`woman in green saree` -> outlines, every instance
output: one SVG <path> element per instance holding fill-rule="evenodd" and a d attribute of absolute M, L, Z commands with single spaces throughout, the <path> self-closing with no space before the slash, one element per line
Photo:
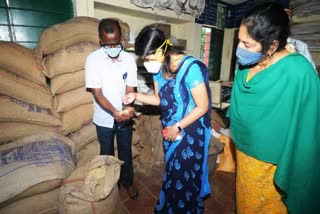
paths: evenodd
<path fill-rule="evenodd" d="M 236 201 L 238 214 L 246 213 L 320 213 L 320 204 L 317 199 L 320 192 L 320 90 L 319 79 L 314 69 L 307 59 L 298 53 L 290 53 L 285 49 L 287 37 L 290 33 L 288 16 L 282 7 L 275 3 L 265 3 L 252 10 L 243 18 L 239 31 L 239 42 L 237 50 L 237 57 L 241 66 L 237 71 L 232 91 L 231 104 L 228 112 L 232 137 L 237 149 Z"/>

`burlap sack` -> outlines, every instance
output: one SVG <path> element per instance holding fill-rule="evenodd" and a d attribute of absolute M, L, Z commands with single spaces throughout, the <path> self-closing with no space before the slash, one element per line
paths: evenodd
<path fill-rule="evenodd" d="M 45 109 L 52 109 L 52 97 L 50 92 L 48 88 L 44 86 L 39 85 L 20 77 L 12 73 L 6 71 L 0 68 L 0 90 L 1 94 L 21 100 L 25 102 L 30 103 Z"/>
<path fill-rule="evenodd" d="M 90 142 L 80 150 L 79 149 L 77 160 L 77 168 L 81 167 L 82 166 L 92 159 L 96 156 L 100 155 L 100 145 L 98 141 L 96 140 Z"/>
<path fill-rule="evenodd" d="M 85 87 L 80 87 L 82 88 L 75 89 L 71 91 L 64 93 L 60 95 L 56 95 L 53 100 L 53 104 L 55 111 L 60 112 L 66 112 L 76 107 L 86 104 L 92 104 L 93 102 L 93 96 L 91 92 L 87 92 Z"/>
<path fill-rule="evenodd" d="M 93 104 L 85 104 L 72 109 L 72 110 L 62 113 L 62 131 L 64 135 L 77 131 L 84 126 L 92 122 L 93 110 Z"/>
<path fill-rule="evenodd" d="M 60 190 L 59 187 L 48 192 L 43 193 L 24 198 L 14 202 L 0 209 L 0 213 L 7 214 L 41 214 L 57 214 L 58 212 L 58 198 Z"/>
<path fill-rule="evenodd" d="M 62 94 L 69 91 L 85 86 L 85 74 L 84 69 L 81 70 L 74 73 L 69 73 L 61 75 L 58 76 L 51 79 L 50 81 L 50 85 L 51 93 L 54 95 L 58 94 Z"/>
<path fill-rule="evenodd" d="M 86 125 L 77 131 L 68 135 L 67 137 L 73 141 L 75 143 L 77 151 L 79 151 L 82 149 L 91 142 L 95 140 L 97 140 L 97 136 L 95 124 L 91 123 L 87 125 Z"/>
<path fill-rule="evenodd" d="M 159 115 L 141 115 L 139 118 L 135 119 L 135 123 L 134 127 L 135 131 L 133 133 L 133 144 L 137 143 L 136 146 L 140 148 L 140 154 L 137 158 L 137 162 L 139 163 L 138 171 L 145 174 L 149 174 L 151 171 L 154 165 L 164 163 L 164 153 L 162 143 L 162 135 L 161 133 L 162 127 Z"/>
<path fill-rule="evenodd" d="M 0 41 L 0 68 L 7 70 L 16 74 L 35 83 L 44 85 L 46 84 L 46 80 L 45 76 L 42 72 L 42 66 L 36 62 L 36 60 L 31 50 L 17 43 L 11 42 Z"/>
<path fill-rule="evenodd" d="M 53 114 L 50 110 L 41 108 L 35 105 L 31 104 L 6 96 L 0 96 L 0 122 L 18 122 L 36 124 L 46 126 L 63 126 L 61 121 L 56 114 Z"/>
<path fill-rule="evenodd" d="M 60 50 L 49 55 L 45 56 L 42 63 L 45 68 L 45 74 L 50 78 L 56 77 L 56 76 L 68 73 L 73 73 L 80 70 L 84 69 L 87 56 L 91 53 L 99 48 L 98 43 L 82 42 Z"/>
<path fill-rule="evenodd" d="M 41 34 L 37 48 L 34 50 L 36 56 L 39 61 L 42 61 L 44 55 L 45 56 L 51 54 L 59 50 L 64 49 L 73 45 L 83 42 L 90 42 L 94 43 L 99 44 L 98 28 L 99 20 L 92 17 L 88 17 L 78 16 L 69 20 L 55 25 L 48 28 Z"/>
<path fill-rule="evenodd" d="M 117 18 L 113 17 L 111 18 L 114 19 L 118 21 L 120 25 L 121 31 L 122 36 L 121 41 L 124 48 L 129 48 L 129 43 L 128 43 L 130 39 L 130 28 L 128 24 L 129 23 L 124 22 L 121 20 Z"/>
<path fill-rule="evenodd" d="M 219 156 L 219 165 L 217 169 L 217 170 L 221 171 L 230 172 L 234 173 L 236 168 L 236 157 L 235 152 L 236 152 L 234 143 L 232 142 L 231 138 L 227 137 L 228 136 L 221 135 L 219 140 L 224 144 L 224 147 L 223 151 Z"/>
<path fill-rule="evenodd" d="M 50 132 L 61 133 L 61 127 L 57 127 L 53 126 L 52 127 L 33 124 L 27 123 L 4 122 L 0 122 L 0 145 L 5 143 L 25 137 L 31 135 L 39 134 L 45 132 Z"/>
<path fill-rule="evenodd" d="M 93 213 L 100 214 L 112 214 L 121 213 L 120 199 L 117 185 L 120 175 L 120 167 L 123 162 L 112 156 L 96 156 L 95 158 L 83 166 L 75 170 L 68 179 L 66 179 L 61 187 L 59 198 L 59 213 L 63 214 L 67 213 L 74 214 L 74 213 L 81 214 L 89 214 Z"/>
<path fill-rule="evenodd" d="M 0 185 L 1 191 L 0 198 L 0 202 L 4 202 L 15 197 L 16 198 L 26 197 L 35 194 L 46 192 L 58 186 L 62 180 L 68 177 L 75 168 L 75 152 L 76 152 L 74 144 L 71 140 L 58 134 L 50 132 L 44 132 L 44 133 L 23 138 L 0 147 L 1 162 L 0 173 Z M 44 184 L 48 181 L 48 185 Z"/>

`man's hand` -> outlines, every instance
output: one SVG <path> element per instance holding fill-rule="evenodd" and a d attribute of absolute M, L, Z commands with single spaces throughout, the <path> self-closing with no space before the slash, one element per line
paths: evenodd
<path fill-rule="evenodd" d="M 125 121 L 130 119 L 134 116 L 135 110 L 133 107 L 126 107 L 125 110 L 121 111 L 118 111 L 114 113 L 115 120 L 118 122 L 120 122 Z"/>

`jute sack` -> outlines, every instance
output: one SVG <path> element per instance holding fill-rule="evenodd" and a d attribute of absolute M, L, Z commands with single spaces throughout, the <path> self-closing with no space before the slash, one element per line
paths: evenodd
<path fill-rule="evenodd" d="M 42 61 L 44 55 L 45 56 L 51 54 L 57 51 L 71 46 L 77 44 L 81 42 L 90 42 L 99 44 L 98 28 L 99 20 L 95 18 L 91 17 L 78 16 L 69 20 L 52 26 L 48 28 L 41 34 L 37 48 L 34 50 L 38 60 Z"/>
<path fill-rule="evenodd" d="M 43 109 L 35 105 L 31 104 L 25 102 L 11 97 L 5 96 L 0 96 L 0 122 L 18 122 L 36 124 L 46 126 L 62 126 L 62 122 L 58 117 L 58 115 L 47 109 Z"/>
<path fill-rule="evenodd" d="M 60 95 L 56 95 L 53 99 L 53 103 L 54 109 L 58 112 L 66 112 L 78 106 L 80 106 L 86 104 L 92 104 L 93 102 L 93 96 L 91 92 L 87 92 L 85 87 L 81 87 L 65 93 L 64 93 Z"/>
<path fill-rule="evenodd" d="M 51 79 L 50 82 L 50 89 L 52 94 L 54 95 L 58 94 L 62 94 L 64 93 L 80 87 L 85 86 L 85 73 L 84 69 L 83 69 L 73 73 L 69 73 L 61 75 L 58 76 Z"/>
<path fill-rule="evenodd" d="M 139 162 L 139 168 L 136 169 L 142 173 L 149 174 L 152 170 L 153 166 L 164 162 L 164 153 L 162 143 L 162 136 L 161 132 L 162 128 L 160 119 L 159 115 L 143 115 L 135 120 L 134 130 L 133 135 L 133 140 L 135 140 L 139 139 L 136 146 L 141 148 L 140 154 L 137 158 L 137 162 Z"/>
<path fill-rule="evenodd" d="M 82 128 L 75 132 L 68 135 L 67 137 L 73 141 L 75 143 L 77 151 L 79 151 L 82 149 L 91 142 L 95 140 L 97 140 L 97 134 L 95 125 L 92 123 L 89 124 L 82 127 Z"/>
<path fill-rule="evenodd" d="M 48 88 L 44 86 L 39 85 L 20 77 L 12 73 L 6 71 L 0 68 L 0 90 L 1 94 L 21 100 L 25 102 L 33 104 L 45 109 L 52 109 L 52 97 L 50 92 Z"/>
<path fill-rule="evenodd" d="M 121 29 L 121 33 L 122 35 L 121 42 L 124 48 L 128 48 L 129 47 L 129 43 L 128 43 L 130 39 L 130 28 L 128 24 L 117 18 L 112 17 L 112 19 L 114 19 L 118 21 Z"/>
<path fill-rule="evenodd" d="M 90 142 L 80 150 L 79 149 L 77 163 L 76 165 L 78 169 L 80 167 L 82 166 L 92 159 L 96 156 L 100 155 L 100 145 L 98 141 L 99 140 L 95 140 L 91 142 Z"/>
<path fill-rule="evenodd" d="M 0 208 L 0 213 L 7 214 L 41 214 L 57 214 L 58 212 L 58 198 L 60 189 L 56 188 L 48 192 L 43 193 L 24 198 L 14 202 L 2 208 Z"/>
<path fill-rule="evenodd" d="M 120 175 L 120 167 L 123 162 L 112 156 L 101 155 L 103 156 L 97 156 L 86 164 L 75 170 L 68 179 L 66 179 L 61 187 L 59 198 L 59 213 L 63 214 L 67 213 L 74 214 L 74 213 L 81 214 L 112 214 L 121 213 L 121 209 L 119 193 L 117 185 Z"/>
<path fill-rule="evenodd" d="M 44 74 L 42 71 L 42 66 L 36 62 L 35 56 L 33 54 L 31 50 L 17 43 L 11 42 L 0 41 L 0 68 L 7 70 L 16 74 L 28 80 L 38 84 L 45 85 L 46 83 L 46 79 Z"/>
<path fill-rule="evenodd" d="M 209 150 L 208 155 L 208 171 L 209 175 L 214 172 L 217 168 L 217 159 L 219 155 L 223 149 L 224 147 L 223 145 L 217 138 L 211 137 Z"/>
<path fill-rule="evenodd" d="M 8 142 L 22 138 L 27 136 L 41 133 L 46 132 L 50 132 L 61 133 L 61 127 L 57 126 L 45 126 L 34 124 L 27 123 L 7 122 L 0 122 L 0 145 Z"/>
<path fill-rule="evenodd" d="M 234 173 L 236 169 L 236 151 L 235 146 L 231 138 L 223 135 L 221 135 L 219 140 L 224 144 L 224 148 L 222 153 L 219 156 L 219 165 L 217 169 L 217 170 L 226 172 L 230 172 Z"/>
<path fill-rule="evenodd" d="M 1 203 L 14 198 L 16 199 L 45 192 L 57 187 L 64 179 L 68 177 L 75 168 L 75 152 L 76 152 L 74 144 L 70 139 L 55 133 L 49 132 L 45 132 L 38 135 L 32 135 L 1 146 L 0 149 L 1 160 L 0 175 L 0 186 L 1 190 L 0 201 Z M 45 185 L 47 181 L 49 185 Z"/>
<path fill-rule="evenodd" d="M 72 109 L 72 110 L 62 113 L 62 131 L 64 135 L 66 135 L 72 132 L 78 131 L 81 128 L 92 121 L 93 111 L 93 104 L 85 104 Z"/>
<path fill-rule="evenodd" d="M 80 70 L 84 69 L 87 56 L 95 50 L 97 50 L 99 47 L 97 43 L 83 42 L 71 46 L 64 49 L 61 49 L 49 55 L 45 56 L 42 63 L 45 68 L 45 74 L 50 78 L 67 73 L 73 73 Z M 98 42 L 98 37 L 97 40 Z"/>

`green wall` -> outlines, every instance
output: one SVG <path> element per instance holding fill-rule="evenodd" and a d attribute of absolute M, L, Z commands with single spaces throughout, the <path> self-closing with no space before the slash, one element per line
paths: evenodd
<path fill-rule="evenodd" d="M 72 0 L 0 0 L 0 40 L 7 41 L 13 41 L 22 45 L 29 48 L 34 48 L 37 44 L 40 36 L 43 30 L 53 25 L 67 20 L 73 17 L 73 5 Z"/>

